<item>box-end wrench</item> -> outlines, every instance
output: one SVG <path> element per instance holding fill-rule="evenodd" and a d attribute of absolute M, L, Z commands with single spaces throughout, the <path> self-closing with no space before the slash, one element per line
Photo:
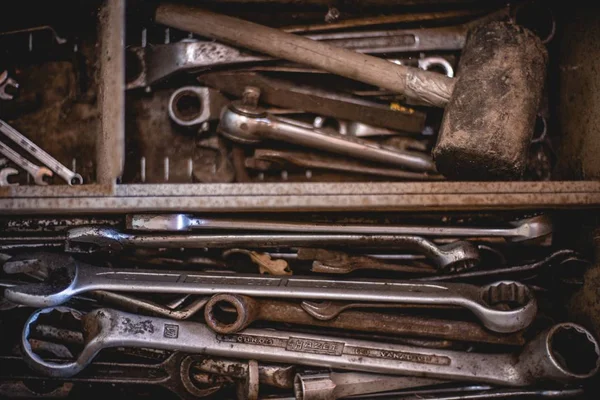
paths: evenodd
<path fill-rule="evenodd" d="M 557 324 L 535 337 L 517 354 L 486 354 L 423 348 L 352 339 L 269 330 L 249 329 L 240 334 L 220 335 L 212 332 L 205 324 L 141 316 L 109 309 L 97 309 L 81 317 L 81 325 L 86 343 L 75 361 L 59 364 L 47 362 L 32 351 L 28 338 L 39 317 L 55 311 L 73 313 L 77 311 L 61 308 L 49 308 L 35 311 L 25 324 L 22 339 L 25 360 L 33 369 L 50 376 L 72 376 L 84 370 L 102 349 L 120 346 L 151 348 L 280 363 L 288 363 L 378 373 L 487 383 L 509 386 L 527 386 L 543 381 L 574 382 L 593 377 L 600 367 L 600 349 L 592 334 L 580 326 L 572 323 Z"/>
<path fill-rule="evenodd" d="M 77 184 L 82 184 L 83 180 L 82 176 L 70 170 L 53 157 L 27 138 L 5 122 L 0 119 L 0 131 L 26 151 L 45 165 L 63 179 L 70 185 Z M 7 155 L 8 158 L 11 158 Z"/>
<path fill-rule="evenodd" d="M 458 341 L 486 343 L 504 345 L 520 346 L 524 344 L 525 340 L 520 332 L 508 335 L 491 332 L 476 323 L 397 314 L 359 311 L 347 311 L 342 313 L 334 319 L 326 320 L 314 318 L 303 309 L 302 305 L 296 303 L 270 299 L 256 299 L 246 296 L 223 293 L 212 296 L 204 308 L 205 321 L 210 328 L 219 334 L 228 334 L 240 332 L 256 321 L 266 321 L 368 332 L 399 336 L 424 337 Z"/>
<path fill-rule="evenodd" d="M 414 251 L 422 253 L 440 269 L 448 271 L 456 271 L 468 269 L 477 266 L 482 259 L 476 245 L 467 241 L 457 241 L 442 245 L 438 245 L 427 239 L 417 236 L 355 234 L 316 234 L 312 233 L 290 234 L 202 234 L 146 234 L 122 232 L 114 228 L 91 226 L 71 228 L 64 238 L 66 251 L 75 253 L 101 250 L 115 252 L 128 247 L 143 248 L 243 248 L 303 247 L 320 246 L 349 246 L 365 248 L 374 247 L 384 247 Z M 10 238 L 2 238 L 0 241 L 10 241 Z"/>
<path fill-rule="evenodd" d="M 183 232 L 197 230 L 214 230 L 259 231 L 309 233 L 341 233 L 374 234 L 407 235 L 434 237 L 501 237 L 510 242 L 522 242 L 535 240 L 552 234 L 553 228 L 551 219 L 545 215 L 541 215 L 509 222 L 509 227 L 442 226 L 416 225 L 389 225 L 331 224 L 289 221 L 277 221 L 206 217 L 187 214 L 133 214 L 126 217 L 126 227 L 131 230 L 142 231 Z"/>
<path fill-rule="evenodd" d="M 35 307 L 48 307 L 62 304 L 75 295 L 94 290 L 152 293 L 176 293 L 206 295 L 228 293 L 259 297 L 397 303 L 459 306 L 471 311 L 491 330 L 504 333 L 515 332 L 528 326 L 535 317 L 537 310 L 536 300 L 529 288 L 517 282 L 503 281 L 481 287 L 456 283 L 434 284 L 384 280 L 340 280 L 306 277 L 283 277 L 234 274 L 175 272 L 129 269 L 114 269 L 87 265 L 62 254 L 41 253 L 36 255 L 15 257 L 3 265 L 6 272 L 19 272 L 20 268 L 31 269 L 33 263 L 44 270 L 48 279 L 40 283 L 33 283 L 6 288 L 4 295 L 8 301 Z M 497 309 L 498 304 L 515 304 L 511 309 Z"/>
<path fill-rule="evenodd" d="M 38 185 L 47 185 L 48 183 L 44 181 L 44 177 L 52 177 L 53 175 L 52 171 L 47 168 L 42 166 L 38 166 L 34 164 L 25 158 L 2 142 L 0 142 L 0 153 L 4 156 L 12 161 L 28 173 L 34 178 L 34 182 Z"/>

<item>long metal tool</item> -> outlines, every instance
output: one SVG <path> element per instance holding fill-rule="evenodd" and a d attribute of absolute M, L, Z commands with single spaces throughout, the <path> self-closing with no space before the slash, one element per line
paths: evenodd
<path fill-rule="evenodd" d="M 204 295 L 227 293 L 261 297 L 334 300 L 459 306 L 471 311 L 491 330 L 505 333 L 518 331 L 528 326 L 535 317 L 537 309 L 536 300 L 529 288 L 517 282 L 504 281 L 481 287 L 457 283 L 434 284 L 384 280 L 339 280 L 305 277 L 284 277 L 245 275 L 240 274 L 228 275 L 208 273 L 171 272 L 150 270 L 115 269 L 86 265 L 67 256 L 56 254 L 40 254 L 21 259 L 16 257 L 3 265 L 6 272 L 17 272 L 21 269 L 31 269 L 33 265 L 45 270 L 44 274 L 49 278 L 41 283 L 34 283 L 6 288 L 4 295 L 6 300 L 35 307 L 48 307 L 62 304 L 75 295 L 94 290 L 155 293 L 178 293 Z M 497 308 L 498 304 L 515 304 L 511 309 Z"/>
<path fill-rule="evenodd" d="M 84 370 L 102 349 L 119 346 L 152 348 L 272 362 L 309 365 L 359 371 L 489 383 L 510 386 L 527 386 L 543 381 L 574 382 L 593 377 L 600 367 L 600 349 L 592 334 L 579 325 L 568 323 L 558 324 L 538 335 L 518 354 L 483 354 L 424 348 L 334 337 L 268 330 L 250 329 L 238 334 L 220 335 L 214 333 L 203 324 L 186 321 L 182 322 L 136 315 L 109 309 L 97 309 L 83 316 L 74 310 L 59 308 L 37 310 L 26 322 L 22 337 L 24 359 L 35 370 L 50 376 L 72 376 Z M 28 340 L 32 328 L 41 316 L 52 312 L 69 313 L 80 319 L 86 341 L 83 349 L 75 361 L 59 364 L 45 361 L 32 350 Z M 572 351 L 574 342 L 578 351 Z"/>
<path fill-rule="evenodd" d="M 345 311 L 333 320 L 321 320 L 314 318 L 306 312 L 300 304 L 291 302 L 269 299 L 254 299 L 247 296 L 223 293 L 212 296 L 204 308 L 204 314 L 207 325 L 217 333 L 228 334 L 240 332 L 256 321 L 266 321 L 369 332 L 390 334 L 400 336 L 425 337 L 459 341 L 487 343 L 505 345 L 523 345 L 525 341 L 521 333 L 517 333 L 509 335 L 491 332 L 478 324 L 470 322 L 446 320 L 405 315 L 357 311 Z"/>
<path fill-rule="evenodd" d="M 268 139 L 285 142 L 379 163 L 400 167 L 411 170 L 436 173 L 435 166 L 431 157 L 421 152 L 406 151 L 389 146 L 380 145 L 375 142 L 334 133 L 314 128 L 309 124 L 303 124 L 298 121 L 270 114 L 262 108 L 235 101 L 223 110 L 217 130 L 224 136 L 233 141 L 244 144 L 256 144 Z"/>
<path fill-rule="evenodd" d="M 283 234 L 275 233 L 253 234 L 173 234 L 169 233 L 151 234 L 130 233 L 107 227 L 86 226 L 69 229 L 65 235 L 58 235 L 51 237 L 4 237 L 0 238 L 0 248 L 39 247 L 64 244 L 64 248 L 67 252 L 78 253 L 89 253 L 99 251 L 117 252 L 130 247 L 141 248 L 228 248 L 244 248 L 249 249 L 286 247 L 351 246 L 363 248 L 394 248 L 422 253 L 440 269 L 456 271 L 471 268 L 477 265 L 481 259 L 478 249 L 473 243 L 466 241 L 455 241 L 447 244 L 439 245 L 419 236 L 344 234 Z"/>
<path fill-rule="evenodd" d="M 0 131 L 6 136 L 17 144 L 59 176 L 65 180 L 70 185 L 83 183 L 83 179 L 80 174 L 75 173 L 66 167 L 40 147 L 2 120 L 0 120 Z"/>
<path fill-rule="evenodd" d="M 34 182 L 38 185 L 47 185 L 48 183 L 44 181 L 44 178 L 53 176 L 52 171 L 45 167 L 34 164 L 2 142 L 0 142 L 0 154 L 1 154 L 12 161 L 18 166 L 23 169 L 28 173 L 34 178 Z"/>
<path fill-rule="evenodd" d="M 509 222 L 507 227 L 448 226 L 406 225 L 328 224 L 279 220 L 275 221 L 243 219 L 205 217 L 186 214 L 134 214 L 126 216 L 126 227 L 131 230 L 138 231 L 163 232 L 183 232 L 197 230 L 218 230 L 287 232 L 304 233 L 340 233 L 402 235 L 437 237 L 501 237 L 513 242 L 523 242 L 541 238 L 552 234 L 552 222 L 548 216 L 540 215 L 524 219 Z"/>
<path fill-rule="evenodd" d="M 334 400 L 354 395 L 383 392 L 394 390 L 435 385 L 444 382 L 438 380 L 430 379 L 389 375 L 372 374 L 357 372 L 339 372 L 334 371 L 326 373 L 299 373 L 295 375 L 294 390 L 295 396 L 297 400 Z"/>

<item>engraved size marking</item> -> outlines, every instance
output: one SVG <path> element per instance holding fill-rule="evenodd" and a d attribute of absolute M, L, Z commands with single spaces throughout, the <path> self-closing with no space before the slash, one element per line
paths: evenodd
<path fill-rule="evenodd" d="M 275 347 L 285 347 L 286 341 L 282 339 L 270 337 L 263 336 L 243 335 L 217 335 L 217 340 L 225 342 L 240 343 L 253 345 L 257 345 Z"/>
<path fill-rule="evenodd" d="M 178 338 L 178 333 L 179 329 L 178 325 L 170 324 L 165 324 L 163 334 L 165 338 L 174 339 Z"/>
<path fill-rule="evenodd" d="M 345 355 L 347 354 L 377 358 L 391 359 L 400 361 L 417 363 L 422 364 L 445 365 L 450 365 L 451 361 L 450 358 L 443 356 L 414 353 L 377 349 L 358 347 L 346 347 Z"/>
<path fill-rule="evenodd" d="M 344 348 L 344 343 L 340 342 L 326 341 L 317 340 L 302 338 L 290 337 L 287 342 L 286 349 L 288 351 L 294 351 L 299 352 L 321 354 L 341 356 Z"/>

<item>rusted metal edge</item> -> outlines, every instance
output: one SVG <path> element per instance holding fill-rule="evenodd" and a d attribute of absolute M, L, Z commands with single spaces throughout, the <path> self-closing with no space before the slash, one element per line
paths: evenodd
<path fill-rule="evenodd" d="M 125 158 L 125 54 L 124 50 L 125 30 L 125 0 L 105 0 L 104 4 L 99 15 L 100 35 L 100 68 L 99 87 L 100 131 L 96 143 L 96 181 L 103 184 L 115 184 L 117 179 L 121 176 Z"/>
<path fill-rule="evenodd" d="M 155 212 L 245 212 L 251 211 L 272 212 L 320 211 L 411 211 L 505 209 L 543 209 L 600 207 L 600 182 L 585 181 L 579 182 L 497 182 L 489 183 L 477 182 L 395 183 L 338 184 L 212 184 L 192 185 L 118 185 L 114 194 L 102 193 L 101 186 L 96 186 L 96 191 L 90 193 L 85 186 L 69 193 L 51 188 L 31 187 L 19 192 L 18 188 L 9 188 L 11 193 L 7 196 L 0 195 L 0 214 L 37 214 Z"/>

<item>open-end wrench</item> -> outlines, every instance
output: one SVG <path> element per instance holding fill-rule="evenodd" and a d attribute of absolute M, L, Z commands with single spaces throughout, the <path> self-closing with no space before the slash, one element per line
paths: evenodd
<path fill-rule="evenodd" d="M 208 229 L 209 230 L 220 229 L 224 230 L 247 231 L 293 232 L 302 233 L 345 233 L 368 234 L 408 235 L 434 237 L 501 237 L 511 242 L 522 242 L 538 239 L 551 234 L 553 229 L 552 222 L 548 216 L 540 215 L 510 222 L 508 227 L 439 226 L 417 225 L 392 225 L 328 224 L 279 220 L 275 221 L 244 219 L 205 217 L 186 214 L 134 214 L 127 216 L 126 225 L 128 229 L 139 231 L 159 231 L 176 232 Z"/>
<path fill-rule="evenodd" d="M 311 234 L 307 233 L 295 234 L 277 234 L 273 233 L 257 234 L 178 234 L 172 233 L 150 234 L 130 233 L 107 227 L 86 226 L 69 229 L 64 237 L 56 236 L 65 241 L 65 250 L 74 253 L 81 252 L 86 253 L 100 250 L 114 252 L 130 247 L 143 248 L 261 248 L 329 246 L 348 246 L 366 248 L 392 248 L 420 252 L 440 269 L 454 271 L 468 269 L 478 265 L 481 259 L 477 246 L 467 241 L 456 241 L 442 245 L 438 245 L 422 237 L 416 236 L 355 234 Z M 9 237 L 0 238 L 0 243 L 13 243 Z M 43 243 L 49 243 L 49 238 L 44 238 Z"/>
<path fill-rule="evenodd" d="M 59 364 L 46 361 L 32 351 L 28 340 L 31 330 L 41 316 L 54 312 L 70 313 L 75 315 L 78 311 L 62 308 L 47 308 L 35 312 L 26 322 L 22 337 L 24 359 L 35 370 L 50 376 L 72 376 L 84 370 L 102 349 L 120 346 L 152 348 L 271 362 L 299 364 L 359 371 L 487 383 L 511 386 L 526 386 L 549 380 L 560 382 L 572 382 L 593 377 L 600 367 L 600 349 L 592 334 L 579 325 L 568 323 L 558 324 L 538 335 L 524 347 L 519 354 L 483 354 L 424 348 L 334 337 L 269 330 L 248 329 L 241 333 L 229 335 L 215 334 L 205 324 L 141 316 L 109 309 L 98 309 L 79 317 L 86 342 L 83 349 L 75 361 Z"/>
<path fill-rule="evenodd" d="M 83 179 L 80 174 L 75 173 L 66 167 L 57 160 L 34 143 L 9 125 L 0 119 L 0 131 L 26 151 L 45 165 L 63 179 L 70 185 L 83 183 Z M 10 158 L 7 154 L 6 156 Z"/>
<path fill-rule="evenodd" d="M 68 378 L 67 382 L 91 384 L 89 383 L 112 384 L 162 386 L 183 399 L 190 400 L 210 395 L 218 391 L 223 385 L 217 378 L 215 384 L 199 386 L 195 374 L 200 378 L 204 378 L 202 372 L 193 369 L 196 362 L 201 361 L 203 357 L 179 353 L 174 353 L 161 363 L 119 362 L 93 362 L 82 373 L 75 377 Z M 65 381 L 65 378 L 52 379 L 47 376 L 33 374 L 24 362 L 22 357 L 5 356 L 0 358 L 3 367 L 0 380 L 8 379 L 30 381 Z M 52 360 L 57 363 L 65 360 Z"/>
<path fill-rule="evenodd" d="M 416 316 L 385 313 L 354 311 L 346 311 L 336 318 L 327 320 L 317 319 L 308 314 L 299 303 L 268 299 L 254 299 L 247 296 L 223 293 L 212 296 L 204 308 L 204 314 L 207 325 L 216 332 L 222 334 L 228 334 L 240 332 L 256 321 L 266 321 L 368 332 L 389 334 L 396 336 L 426 337 L 457 341 L 475 342 L 508 345 L 523 345 L 525 341 L 521 333 L 509 334 L 500 334 L 487 330 L 478 324 L 470 322 L 446 320 Z"/>
<path fill-rule="evenodd" d="M 5 167 L 7 168 L 2 168 L 0 171 L 0 187 L 5 186 L 18 186 L 18 183 L 10 183 L 8 180 L 9 176 L 15 175 L 18 174 L 18 170 L 14 169 L 15 168 Z"/>
<path fill-rule="evenodd" d="M 8 71 L 4 70 L 4 71 L 0 72 L 0 100 L 11 100 L 14 98 L 14 94 L 10 91 L 16 91 L 19 87 L 19 83 L 10 77 L 9 76 Z M 8 91 L 6 89 L 8 88 L 12 88 Z"/>
<path fill-rule="evenodd" d="M 48 183 L 44 181 L 44 177 L 49 177 L 53 176 L 52 171 L 47 168 L 42 166 L 38 166 L 34 164 L 25 158 L 2 142 L 0 142 L 0 153 L 4 156 L 12 161 L 28 173 L 34 178 L 34 182 L 38 185 L 47 185 Z"/>
<path fill-rule="evenodd" d="M 48 279 L 42 282 L 6 288 L 4 295 L 8 301 L 35 307 L 58 306 L 78 294 L 94 290 L 157 293 L 177 293 L 207 295 L 226 293 L 262 297 L 351 301 L 459 306 L 470 310 L 491 330 L 504 333 L 515 332 L 528 326 L 536 316 L 537 306 L 535 298 L 528 287 L 517 282 L 503 281 L 481 287 L 456 283 L 434 284 L 384 280 L 337 280 L 307 277 L 283 277 L 234 274 L 175 272 L 129 269 L 115 269 L 86 265 L 62 254 L 40 253 L 22 257 L 16 256 L 3 265 L 6 273 L 20 272 L 22 268 L 31 269 L 34 264 L 40 269 L 45 269 Z M 503 303 L 516 305 L 510 309 L 497 309 L 497 305 Z"/>

